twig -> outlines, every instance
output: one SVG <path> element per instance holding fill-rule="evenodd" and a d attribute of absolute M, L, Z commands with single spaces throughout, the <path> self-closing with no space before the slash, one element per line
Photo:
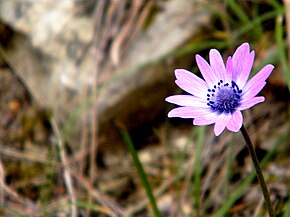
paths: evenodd
<path fill-rule="evenodd" d="M 0 205 L 2 206 L 4 203 L 4 196 L 3 192 L 5 191 L 3 191 L 5 183 L 4 181 L 5 179 L 5 175 L 4 170 L 1 159 L 0 160 Z"/>
<path fill-rule="evenodd" d="M 4 196 L 7 195 L 11 198 L 16 202 L 22 205 L 21 210 L 22 213 L 24 214 L 24 213 L 28 216 L 41 216 L 39 215 L 40 211 L 39 206 L 30 200 L 26 198 L 21 197 L 20 195 L 8 186 L 6 184 L 4 180 L 5 180 L 5 173 L 3 165 L 1 159 L 0 160 L 0 182 L 1 202 L 1 206 L 3 206 L 4 200 Z M 7 204 L 6 200 L 5 203 Z"/>
<path fill-rule="evenodd" d="M 258 204 L 254 213 L 253 217 L 257 217 L 261 215 L 259 215 L 261 209 L 263 205 L 263 201 L 264 203 L 263 198 L 262 196 L 261 199 L 258 200 L 260 200 Z"/>
<path fill-rule="evenodd" d="M 80 152 L 76 154 L 82 153 L 81 154 L 81 161 L 79 165 L 79 171 L 82 175 L 85 169 L 86 160 L 88 160 L 85 157 L 87 154 L 86 148 L 88 135 L 87 120 L 88 115 L 86 109 L 85 109 L 82 115 L 82 128 L 81 135 L 80 148 Z M 83 98 L 86 99 L 88 98 L 88 88 L 86 84 L 85 86 L 84 90 L 84 94 Z"/>
<path fill-rule="evenodd" d="M 113 64 L 118 65 L 120 62 L 120 57 L 122 53 L 122 46 L 125 44 L 129 43 L 130 40 L 137 30 L 136 26 L 135 25 L 137 19 L 138 21 L 138 13 L 141 7 L 142 7 L 143 1 L 137 0 L 133 1 L 132 0 L 132 5 L 129 11 L 128 10 L 129 17 L 128 19 L 122 28 L 120 32 L 113 42 L 111 50 L 111 57 Z"/>
<path fill-rule="evenodd" d="M 93 185 L 96 175 L 96 158 L 98 145 L 97 136 L 98 131 L 97 118 L 97 103 L 98 105 L 97 96 L 97 92 L 98 74 L 100 69 L 100 65 L 103 57 L 102 52 L 99 47 L 97 47 L 100 36 L 103 33 L 101 29 L 103 12 L 104 14 L 105 1 L 101 1 L 97 3 L 94 12 L 95 19 L 94 30 L 92 38 L 92 44 L 93 54 L 96 62 L 96 66 L 93 72 L 92 87 L 92 94 L 93 100 L 91 108 L 89 115 L 90 115 L 90 151 L 89 177 L 90 185 Z M 88 195 L 88 202 L 91 203 L 92 199 L 91 193 L 89 190 Z M 89 216 L 89 209 L 86 210 L 86 215 Z"/>
<path fill-rule="evenodd" d="M 48 162 L 47 156 L 45 154 L 39 153 L 34 152 L 36 153 L 26 151 L 24 152 L 10 146 L 7 147 L 2 144 L 0 144 L 0 154 L 1 154 L 18 159 L 23 160 L 28 160 L 30 161 L 45 164 L 50 163 L 52 164 L 57 162 L 51 161 L 53 162 Z"/>
<path fill-rule="evenodd" d="M 73 186 L 72 179 L 69 168 L 68 169 L 66 155 L 65 153 L 63 144 L 58 126 L 55 120 L 52 117 L 51 121 L 54 132 L 57 140 L 56 144 L 57 144 L 59 150 L 59 154 L 60 160 L 63 165 L 63 171 L 64 181 L 70 198 L 71 204 L 71 216 L 73 217 L 77 217 L 77 209 L 75 203 L 76 205 L 76 199 Z"/>
<path fill-rule="evenodd" d="M 123 211 L 116 203 L 106 196 L 104 195 L 96 189 L 94 189 L 90 183 L 90 181 L 85 178 L 85 177 L 78 173 L 72 168 L 69 168 L 70 172 L 83 188 L 85 188 L 89 193 L 90 191 L 91 196 L 98 202 L 108 209 L 108 214 L 113 217 L 125 216 Z"/>

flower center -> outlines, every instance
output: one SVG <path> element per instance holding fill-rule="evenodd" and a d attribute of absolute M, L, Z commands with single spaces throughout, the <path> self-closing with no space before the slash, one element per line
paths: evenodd
<path fill-rule="evenodd" d="M 213 89 L 208 89 L 207 97 L 207 101 L 208 101 L 207 105 L 210 106 L 213 111 L 219 113 L 217 114 L 227 113 L 225 114 L 232 113 L 233 113 L 240 104 L 241 97 L 240 95 L 242 92 L 234 81 L 233 80 L 229 86 L 229 83 L 224 83 L 221 79 L 214 87 Z"/>

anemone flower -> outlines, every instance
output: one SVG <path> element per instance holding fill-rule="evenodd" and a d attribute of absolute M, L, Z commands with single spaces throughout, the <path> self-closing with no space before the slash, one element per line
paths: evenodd
<path fill-rule="evenodd" d="M 182 89 L 192 95 L 175 95 L 166 98 L 166 101 L 178 105 L 182 107 L 172 109 L 168 114 L 168 117 L 193 118 L 193 124 L 201 126 L 206 125 L 215 124 L 214 131 L 216 136 L 220 135 L 225 128 L 233 132 L 239 132 L 243 122 L 242 110 L 248 109 L 265 100 L 264 96 L 256 96 L 266 84 L 266 80 L 271 73 L 274 67 L 270 64 L 266 65 L 254 76 L 248 80 L 253 64 L 255 53 L 254 51 L 250 51 L 250 47 L 248 43 L 244 43 L 238 47 L 233 55 L 228 57 L 225 66 L 221 54 L 215 49 L 211 49 L 209 53 L 209 63 L 199 55 L 196 55 L 196 61 L 204 80 L 184 69 L 175 69 L 176 84 Z"/>

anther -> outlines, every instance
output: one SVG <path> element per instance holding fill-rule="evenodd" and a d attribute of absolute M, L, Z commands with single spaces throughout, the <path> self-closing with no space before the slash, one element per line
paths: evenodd
<path fill-rule="evenodd" d="M 220 82 L 217 82 L 213 89 L 208 89 L 207 100 L 207 105 L 215 112 L 220 113 L 218 114 L 225 113 L 233 113 L 236 109 L 239 106 L 241 97 L 240 95 L 242 92 L 234 81 L 229 82 L 231 83 L 226 83 L 222 80 L 218 81 Z"/>

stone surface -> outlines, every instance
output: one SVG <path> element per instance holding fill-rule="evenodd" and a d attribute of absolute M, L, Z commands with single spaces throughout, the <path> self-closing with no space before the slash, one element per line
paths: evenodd
<path fill-rule="evenodd" d="M 137 125 L 157 114 L 160 110 L 164 109 L 164 105 L 158 105 L 173 87 L 166 84 L 172 81 L 172 69 L 169 64 L 159 60 L 182 45 L 199 30 L 201 25 L 207 25 L 209 21 L 209 13 L 203 10 L 200 1 L 174 0 L 159 2 L 159 10 L 153 14 L 154 1 L 132 1 L 126 5 L 126 1 L 97 1 L 93 4 L 91 0 L 62 0 L 43 0 L 39 1 L 27 0 L 0 0 L 0 19 L 18 33 L 11 41 L 11 46 L 6 50 L 9 61 L 19 76 L 23 80 L 38 103 L 42 106 L 51 110 L 60 123 L 65 123 L 70 115 L 74 113 L 76 127 L 82 117 L 76 112 L 85 111 L 86 91 L 92 92 L 97 77 L 98 101 L 97 108 L 101 123 L 108 126 L 114 121 L 134 125 Z M 91 3 L 86 11 L 80 11 L 81 6 Z M 145 24 L 150 17 L 150 23 Z"/>

